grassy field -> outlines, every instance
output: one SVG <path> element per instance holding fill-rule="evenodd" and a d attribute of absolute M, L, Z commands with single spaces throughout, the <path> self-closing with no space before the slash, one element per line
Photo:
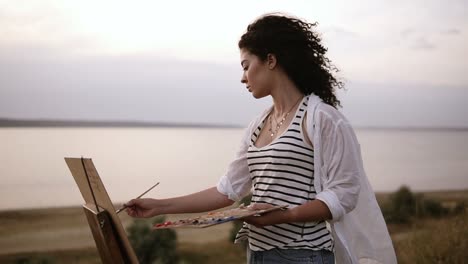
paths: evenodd
<path fill-rule="evenodd" d="M 78 207 L 55 208 L 9 211 L 0 212 L 0 263 L 100 263 L 98 252 L 82 208 Z M 178 250 L 182 258 L 189 259 L 191 263 L 215 263 L 221 258 L 225 264 L 233 263 L 239 263 L 239 259 L 245 260 L 245 252 L 239 245 L 235 245 L 228 240 L 232 222 L 202 229 L 176 229 L 178 240 Z M 118 214 L 122 223 L 125 227 L 131 224 L 133 220 L 124 213 Z M 167 220 L 186 218 L 196 215 L 186 214 L 184 215 L 169 215 Z M 23 262 L 27 259 L 34 259 L 34 262 Z M 205 262 L 211 258 L 214 262 Z"/>
<path fill-rule="evenodd" d="M 7 211 L 0 212 L 0 263 L 100 263 L 98 254 L 82 208 L 78 207 L 56 208 Z M 464 253 L 468 247 L 468 213 L 437 219 L 425 219 L 402 225 L 388 225 L 397 252 L 399 263 L 464 263 L 446 257 L 451 251 L 458 252 L 458 258 L 466 256 L 468 261 L 468 253 Z M 228 239 L 232 223 L 227 223 L 204 229 L 176 229 L 178 238 L 178 251 L 181 257 L 181 263 L 218 263 L 221 259 L 224 264 L 245 263 L 245 251 L 241 246 L 232 244 Z M 440 201 L 449 206 L 454 203 L 464 201 L 468 204 L 468 190 L 464 191 L 434 192 L 425 192 L 424 196 Z M 133 220 L 123 213 L 119 215 L 124 226 L 128 226 Z M 167 220 L 189 217 L 191 215 L 170 215 Z M 388 198 L 388 194 L 377 194 L 379 201 L 383 201 Z"/>
<path fill-rule="evenodd" d="M 392 236 L 399 263 L 412 263 L 416 264 L 439 263 L 468 263 L 468 212 L 463 214 L 442 219 L 426 219 L 417 224 L 413 224 L 413 228 L 409 231 L 402 233 L 394 233 Z"/>

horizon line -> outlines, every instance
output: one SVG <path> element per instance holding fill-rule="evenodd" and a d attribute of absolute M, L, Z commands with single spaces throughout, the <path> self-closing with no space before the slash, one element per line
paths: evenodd
<path fill-rule="evenodd" d="M 159 127 L 182 128 L 245 128 L 245 126 L 239 124 L 205 123 L 175 122 L 160 121 L 144 121 L 122 120 L 81 120 L 59 119 L 42 119 L 44 118 L 32 119 L 0 118 L 0 127 L 4 128 L 11 127 L 91 127 Z M 376 130 L 422 130 L 459 131 L 467 131 L 468 127 L 462 126 L 389 126 L 367 125 L 353 125 L 353 129 Z"/>

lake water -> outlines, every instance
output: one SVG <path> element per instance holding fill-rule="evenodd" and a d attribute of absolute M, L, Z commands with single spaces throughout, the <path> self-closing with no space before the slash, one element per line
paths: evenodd
<path fill-rule="evenodd" d="M 82 197 L 64 161 L 64 157 L 82 157 L 92 158 L 110 197 L 116 203 L 126 201 L 138 195 L 158 181 L 162 183 L 145 196 L 160 198 L 186 194 L 214 186 L 233 157 L 241 138 L 243 129 L 198 128 L 0 128 L 0 210 L 26 208 L 65 206 L 82 204 Z M 357 129 L 356 132 L 361 144 L 366 171 L 375 191 L 393 191 L 405 183 L 414 190 L 447 190 L 468 188 L 468 131 L 448 130 L 375 130 Z"/>

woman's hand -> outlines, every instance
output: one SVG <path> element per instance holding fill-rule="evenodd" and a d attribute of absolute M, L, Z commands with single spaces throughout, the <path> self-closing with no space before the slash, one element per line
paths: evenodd
<path fill-rule="evenodd" d="M 313 200 L 304 204 L 285 210 L 277 210 L 266 213 L 259 216 L 252 216 L 244 218 L 242 220 L 257 227 L 261 227 L 269 225 L 279 224 L 284 223 L 303 222 L 320 221 L 332 219 L 332 215 L 328 207 L 325 203 L 320 200 Z M 254 209 L 267 209 L 272 207 L 272 205 L 268 204 L 257 203 L 250 206 Z"/>
<path fill-rule="evenodd" d="M 284 223 L 290 222 L 290 217 L 289 210 L 276 210 L 260 215 L 256 215 L 247 217 L 242 219 L 242 220 L 259 228 L 265 226 Z M 264 210 L 272 208 L 274 206 L 270 204 L 260 203 L 254 203 L 249 206 L 249 209 L 254 210 Z"/>
<path fill-rule="evenodd" d="M 129 216 L 139 218 L 147 218 L 156 216 L 162 214 L 162 205 L 160 200 L 153 199 L 149 198 L 144 198 L 142 199 L 133 199 L 130 201 L 124 204 L 124 206 L 128 206 L 127 207 L 126 211 Z"/>

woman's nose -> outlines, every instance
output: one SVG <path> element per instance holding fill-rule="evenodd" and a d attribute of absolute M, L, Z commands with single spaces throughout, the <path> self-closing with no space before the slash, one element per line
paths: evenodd
<path fill-rule="evenodd" d="M 245 83 L 244 84 L 247 82 L 245 75 L 245 73 L 244 73 L 241 78 L 241 83 Z"/>

